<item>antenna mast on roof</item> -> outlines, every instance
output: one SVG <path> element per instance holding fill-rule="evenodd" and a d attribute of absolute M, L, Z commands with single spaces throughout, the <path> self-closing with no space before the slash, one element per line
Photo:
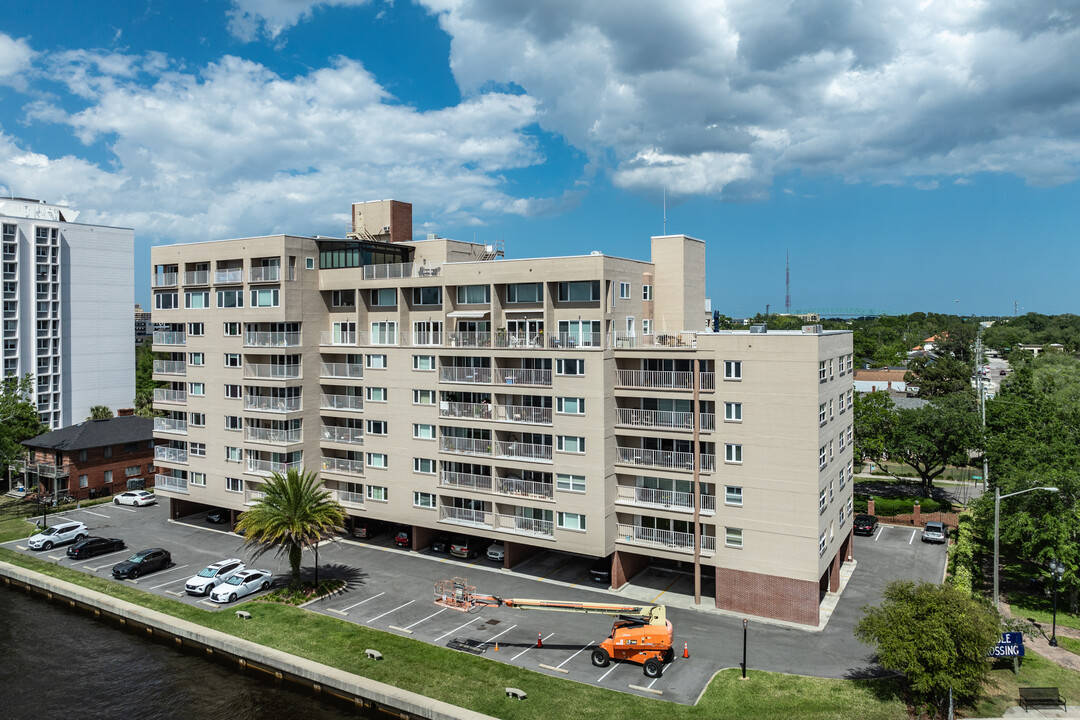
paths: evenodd
<path fill-rule="evenodd" d="M 666 235 L 666 185 L 663 190 L 663 234 Z"/>
<path fill-rule="evenodd" d="M 790 314 L 791 301 L 790 292 L 790 272 L 789 251 L 786 251 L 786 269 L 785 273 L 786 277 L 786 287 L 785 310 L 786 314 Z"/>

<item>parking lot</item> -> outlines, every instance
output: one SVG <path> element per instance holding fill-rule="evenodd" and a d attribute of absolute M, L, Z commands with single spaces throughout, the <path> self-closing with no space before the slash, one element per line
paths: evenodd
<path fill-rule="evenodd" d="M 704 611 L 692 608 L 692 578 L 669 569 L 644 572 L 633 585 L 613 593 L 588 578 L 589 559 L 554 552 L 540 553 L 509 571 L 483 557 L 465 560 L 424 550 L 417 552 L 395 547 L 391 531 L 366 540 L 345 539 L 323 543 L 319 549 L 320 576 L 345 579 L 346 591 L 308 605 L 310 611 L 439 645 L 454 644 L 462 650 L 544 673 L 611 689 L 692 704 L 718 669 L 739 666 L 742 659 L 742 619 L 710 610 L 711 602 L 703 596 Z M 897 577 L 941 581 L 946 557 L 944 546 L 923 544 L 917 529 L 881 525 L 873 537 L 856 537 L 855 556 L 858 564 L 824 631 L 812 632 L 751 619 L 748 635 L 748 668 L 836 678 L 868 671 L 870 650 L 856 641 L 851 633 L 864 605 L 876 603 L 886 582 Z M 167 522 L 165 507 L 136 508 L 101 505 L 65 513 L 65 519 L 82 520 L 95 535 L 124 538 L 129 549 L 79 562 L 67 559 L 64 546 L 41 552 L 26 550 L 24 541 L 8 542 L 7 547 L 103 577 L 111 577 L 111 566 L 144 547 L 163 547 L 171 551 L 175 566 L 129 581 L 148 591 L 214 611 L 218 605 L 183 594 L 184 581 L 207 564 L 228 557 L 240 557 L 250 566 L 271 570 L 280 583 L 288 580 L 287 562 L 267 553 L 252 563 L 240 537 L 206 521 L 202 514 Z M 675 630 L 675 659 L 658 679 L 645 678 L 641 666 L 614 662 L 604 669 L 591 665 L 590 650 L 608 635 L 613 619 L 604 616 L 526 611 L 502 607 L 477 609 L 467 614 L 433 604 L 434 582 L 464 576 L 479 594 L 585 602 L 624 602 L 633 599 L 666 604 Z M 314 564 L 312 554 L 304 553 L 305 575 L 310 578 Z M 690 659 L 683 659 L 683 643 L 687 643 Z"/>

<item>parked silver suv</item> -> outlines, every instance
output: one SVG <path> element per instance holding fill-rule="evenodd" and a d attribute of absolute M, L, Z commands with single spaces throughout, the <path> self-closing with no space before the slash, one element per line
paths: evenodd
<path fill-rule="evenodd" d="M 922 533 L 922 542 L 944 543 L 947 542 L 948 535 L 948 531 L 946 527 L 942 522 L 936 521 L 928 521 L 925 526 Z"/>
<path fill-rule="evenodd" d="M 244 570 L 245 566 L 239 558 L 233 558 L 214 563 L 206 567 L 186 582 L 185 589 L 188 594 L 198 596 L 207 595 L 216 587 L 233 575 Z"/>
<path fill-rule="evenodd" d="M 89 529 L 81 522 L 68 522 L 58 523 L 30 537 L 28 541 L 29 548 L 35 550 L 50 550 L 56 545 L 79 541 L 83 539 L 89 535 Z"/>

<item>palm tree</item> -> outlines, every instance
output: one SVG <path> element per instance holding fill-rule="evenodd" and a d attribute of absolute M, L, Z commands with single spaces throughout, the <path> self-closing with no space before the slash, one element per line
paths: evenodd
<path fill-rule="evenodd" d="M 292 572 L 292 583 L 297 586 L 300 582 L 301 549 L 343 531 L 345 511 L 320 484 L 317 474 L 290 468 L 284 476 L 275 471 L 262 488 L 264 497 L 252 507 L 242 514 L 237 524 L 237 530 L 244 534 L 246 546 L 255 548 L 254 558 L 275 548 L 278 557 L 287 554 Z"/>
<path fill-rule="evenodd" d="M 113 412 L 108 406 L 102 405 L 96 405 L 91 407 L 90 411 L 91 413 L 87 420 L 98 420 L 109 419 L 113 417 Z"/>

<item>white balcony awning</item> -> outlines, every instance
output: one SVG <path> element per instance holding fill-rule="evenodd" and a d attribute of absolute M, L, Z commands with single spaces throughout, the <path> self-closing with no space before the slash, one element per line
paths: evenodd
<path fill-rule="evenodd" d="M 447 313 L 446 317 L 453 318 L 482 318 L 487 316 L 490 314 L 490 310 L 470 310 L 468 311 L 455 311 Z"/>

